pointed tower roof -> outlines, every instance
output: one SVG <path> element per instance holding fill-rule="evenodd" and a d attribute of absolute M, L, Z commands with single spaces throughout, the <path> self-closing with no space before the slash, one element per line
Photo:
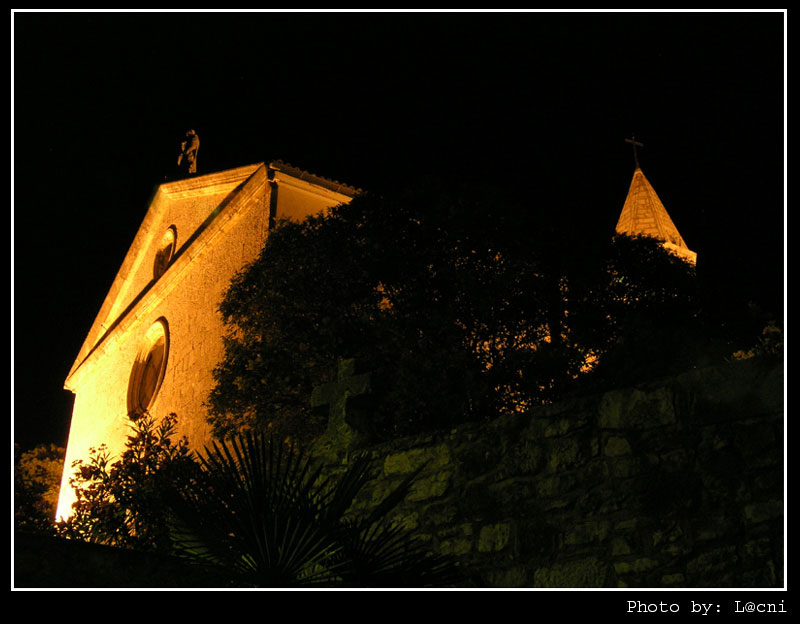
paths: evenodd
<path fill-rule="evenodd" d="M 645 176 L 641 169 L 637 166 L 633 175 L 629 191 L 616 227 L 616 232 L 621 234 L 650 236 L 662 242 L 663 246 L 689 262 L 695 265 L 697 254 L 690 250 L 681 236 L 654 189 Z"/>

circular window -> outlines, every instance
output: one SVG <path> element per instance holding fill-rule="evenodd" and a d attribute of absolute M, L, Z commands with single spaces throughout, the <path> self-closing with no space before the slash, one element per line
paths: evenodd
<path fill-rule="evenodd" d="M 177 237 L 175 226 L 170 226 L 164 234 L 158 246 L 155 258 L 153 270 L 154 279 L 158 279 L 166 270 L 173 255 L 175 250 Z"/>
<path fill-rule="evenodd" d="M 146 413 L 152 405 L 163 380 L 166 367 L 169 347 L 169 336 L 166 320 L 162 318 L 155 322 L 147 332 L 135 360 L 130 376 L 128 392 L 128 408 L 129 416 L 134 420 Z"/>

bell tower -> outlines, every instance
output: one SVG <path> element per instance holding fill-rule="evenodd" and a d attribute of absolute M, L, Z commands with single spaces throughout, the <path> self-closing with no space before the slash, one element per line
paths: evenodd
<path fill-rule="evenodd" d="M 633 138 L 625 140 L 633 145 L 635 165 L 635 169 L 629 190 L 618 221 L 616 227 L 616 232 L 620 234 L 647 236 L 654 238 L 660 241 L 664 247 L 691 264 L 696 264 L 697 254 L 689 248 L 680 234 L 654 189 L 645 176 L 639 164 L 638 156 L 636 148 L 644 146 Z"/>

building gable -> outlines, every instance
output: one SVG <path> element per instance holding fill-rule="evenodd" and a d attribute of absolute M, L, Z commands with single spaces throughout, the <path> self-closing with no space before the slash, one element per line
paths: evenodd
<path fill-rule="evenodd" d="M 192 258 L 196 257 L 230 220 L 253 202 L 273 220 L 282 217 L 298 220 L 337 204 L 348 201 L 359 191 L 348 186 L 313 175 L 278 161 L 271 163 L 262 163 L 176 181 L 159 186 L 142 223 L 68 375 L 65 387 L 71 391 L 75 384 L 70 381 L 81 365 L 129 315 L 143 299 L 164 297 L 170 285 Z"/>
<path fill-rule="evenodd" d="M 171 264 L 186 254 L 202 233 L 228 207 L 235 211 L 235 204 L 255 190 L 247 188 L 259 186 L 257 173 L 264 165 L 253 165 L 224 172 L 191 178 L 161 185 L 157 190 L 153 199 L 89 332 L 69 373 L 65 387 L 72 390 L 71 378 L 84 361 L 94 352 L 137 302 L 154 289 L 159 279 L 164 277 Z M 165 264 L 163 241 L 170 232 L 174 238 L 173 248 Z M 155 276 L 155 266 L 161 262 L 161 275 Z M 261 187 L 267 175 L 262 175 Z"/>

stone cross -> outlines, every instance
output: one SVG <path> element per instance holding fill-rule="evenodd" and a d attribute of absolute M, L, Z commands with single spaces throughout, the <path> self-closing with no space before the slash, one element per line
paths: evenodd
<path fill-rule="evenodd" d="M 355 375 L 355 359 L 346 359 L 339 361 L 336 381 L 327 383 L 316 387 L 312 390 L 311 403 L 312 407 L 329 406 L 329 418 L 327 430 L 324 437 L 340 448 L 347 449 L 355 447 L 363 438 L 363 433 L 354 428 L 347 418 L 346 405 L 348 398 L 366 394 L 371 391 L 370 374 Z"/>
<path fill-rule="evenodd" d="M 635 165 L 638 170 L 639 164 L 637 151 L 636 147 L 643 147 L 643 144 L 635 140 L 635 136 L 633 136 L 629 139 L 625 139 L 625 142 L 631 143 L 633 147 L 634 155 Z"/>

